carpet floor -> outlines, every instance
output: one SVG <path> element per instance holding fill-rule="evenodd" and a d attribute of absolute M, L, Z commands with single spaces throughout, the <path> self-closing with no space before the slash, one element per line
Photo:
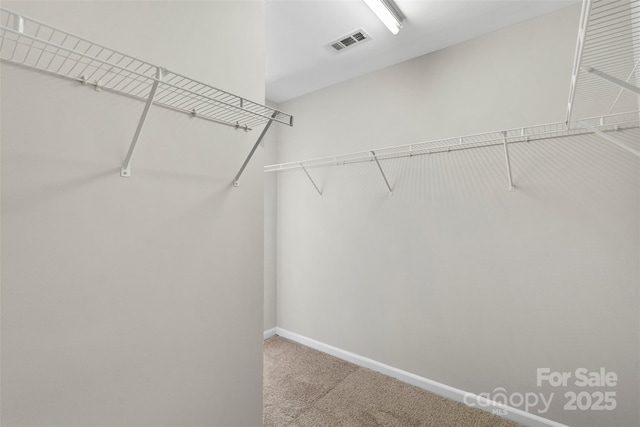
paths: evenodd
<path fill-rule="evenodd" d="M 263 423 L 265 427 L 295 426 L 300 427 L 376 426 L 393 427 L 398 426 L 459 427 L 515 427 L 520 425 L 475 408 L 437 395 L 365 368 L 360 367 L 275 335 L 264 342 L 264 408 Z"/>

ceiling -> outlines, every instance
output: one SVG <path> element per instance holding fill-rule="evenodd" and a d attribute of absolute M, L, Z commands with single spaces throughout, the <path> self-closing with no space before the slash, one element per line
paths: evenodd
<path fill-rule="evenodd" d="M 280 103 L 316 90 L 447 47 L 496 30 L 576 3 L 579 0 L 493 0 L 395 0 L 396 4 L 405 17 L 400 33 L 394 36 L 373 13 L 362 0 L 266 0 L 266 30 L 267 62 L 266 97 L 269 101 Z M 371 37 L 370 41 L 349 48 L 338 53 L 330 51 L 328 44 L 360 28 L 364 29 Z"/>

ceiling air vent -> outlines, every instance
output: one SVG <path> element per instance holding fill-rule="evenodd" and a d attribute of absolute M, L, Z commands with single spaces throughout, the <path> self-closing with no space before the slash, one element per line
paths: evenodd
<path fill-rule="evenodd" d="M 355 31 L 350 34 L 346 35 L 331 43 L 327 46 L 334 52 L 339 52 L 344 50 L 350 47 L 358 45 L 364 43 L 372 38 L 362 29 L 360 29 Z"/>

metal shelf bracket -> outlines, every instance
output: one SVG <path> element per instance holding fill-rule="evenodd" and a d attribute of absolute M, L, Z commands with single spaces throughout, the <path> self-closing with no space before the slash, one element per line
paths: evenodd
<path fill-rule="evenodd" d="M 614 108 L 618 102 L 624 91 L 624 88 L 620 88 L 620 89 L 614 101 L 609 109 L 608 113 L 610 114 L 612 113 Z M 636 71 L 636 70 L 640 64 L 640 60 L 637 60 L 633 68 L 624 82 L 628 83 L 634 75 Z"/>
<path fill-rule="evenodd" d="M 583 67 L 582 69 L 587 72 L 595 75 L 601 78 L 622 88 L 633 92 L 640 95 L 640 88 L 637 87 L 622 80 L 616 78 L 608 74 L 596 69 L 592 67 Z"/>
<path fill-rule="evenodd" d="M 511 169 L 509 151 L 508 146 L 507 135 L 507 131 L 503 132 L 504 138 L 503 140 L 505 156 L 507 170 L 508 186 L 509 191 L 514 191 L 515 188 L 513 184 Z"/>
<path fill-rule="evenodd" d="M 620 140 L 582 121 L 577 121 L 578 125 L 590 130 L 603 139 L 614 144 L 615 145 L 639 157 L 640 157 L 640 151 L 637 150 L 620 141 Z"/>
<path fill-rule="evenodd" d="M 303 163 L 300 163 L 300 166 L 303 170 L 320 196 L 322 196 L 322 192 L 316 184 L 310 175 L 307 170 L 304 166 Z"/>
<path fill-rule="evenodd" d="M 372 150 L 370 151 L 377 165 L 386 185 L 389 191 L 389 195 L 392 195 L 393 193 L 392 189 L 385 174 L 377 157 L 375 152 Z"/>
<path fill-rule="evenodd" d="M 121 177 L 130 177 L 130 164 L 141 133 L 157 90 L 159 82 L 162 80 L 164 72 L 159 66 L 156 70 L 156 77 L 146 101 L 144 109 L 137 126 L 135 133 L 125 160 L 121 168 Z"/>
<path fill-rule="evenodd" d="M 250 151 L 240 169 L 234 178 L 233 183 L 234 188 L 239 186 L 239 180 L 242 174 L 256 150 L 259 145 L 269 129 L 273 121 L 277 114 L 277 112 L 274 112 L 262 131 L 260 135 Z"/>

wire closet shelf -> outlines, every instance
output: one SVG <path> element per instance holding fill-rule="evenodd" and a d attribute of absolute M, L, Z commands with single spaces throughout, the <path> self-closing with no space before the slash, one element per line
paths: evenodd
<path fill-rule="evenodd" d="M 545 139 L 590 134 L 594 134 L 628 152 L 640 157 L 640 150 L 626 139 L 619 138 L 616 132 L 621 130 L 640 127 L 638 75 L 640 71 L 640 0 L 583 0 L 572 74 L 566 122 L 540 125 L 435 140 L 375 149 L 265 166 L 265 172 L 279 172 L 302 169 L 313 184 L 318 193 L 322 194 L 306 168 L 369 162 L 375 162 L 391 195 L 392 188 L 380 163 L 382 160 L 503 145 L 509 190 L 514 190 L 509 153 L 509 144 Z M 576 120 L 571 117 L 588 117 Z"/>
<path fill-rule="evenodd" d="M 616 113 L 638 109 L 640 61 L 640 0 L 584 0 L 580 21 L 569 95 L 566 120 L 568 124 L 574 117 L 586 117 Z"/>
<path fill-rule="evenodd" d="M 106 90 L 145 101 L 152 98 L 153 104 L 221 124 L 246 130 L 273 121 L 291 126 L 294 118 L 290 115 L 144 61 L 38 21 L 4 8 L 0 8 L 0 59 L 12 63 L 71 79 L 99 90 Z"/>
<path fill-rule="evenodd" d="M 640 112 L 634 111 L 584 119 L 570 123 L 570 127 L 564 122 L 541 125 L 456 137 L 420 142 L 404 145 L 367 150 L 300 161 L 290 162 L 265 166 L 265 172 L 277 172 L 317 167 L 336 166 L 358 163 L 392 159 L 478 148 L 500 146 L 507 144 L 526 142 L 545 139 L 579 135 L 597 132 L 605 134 L 631 128 L 640 127 Z"/>

